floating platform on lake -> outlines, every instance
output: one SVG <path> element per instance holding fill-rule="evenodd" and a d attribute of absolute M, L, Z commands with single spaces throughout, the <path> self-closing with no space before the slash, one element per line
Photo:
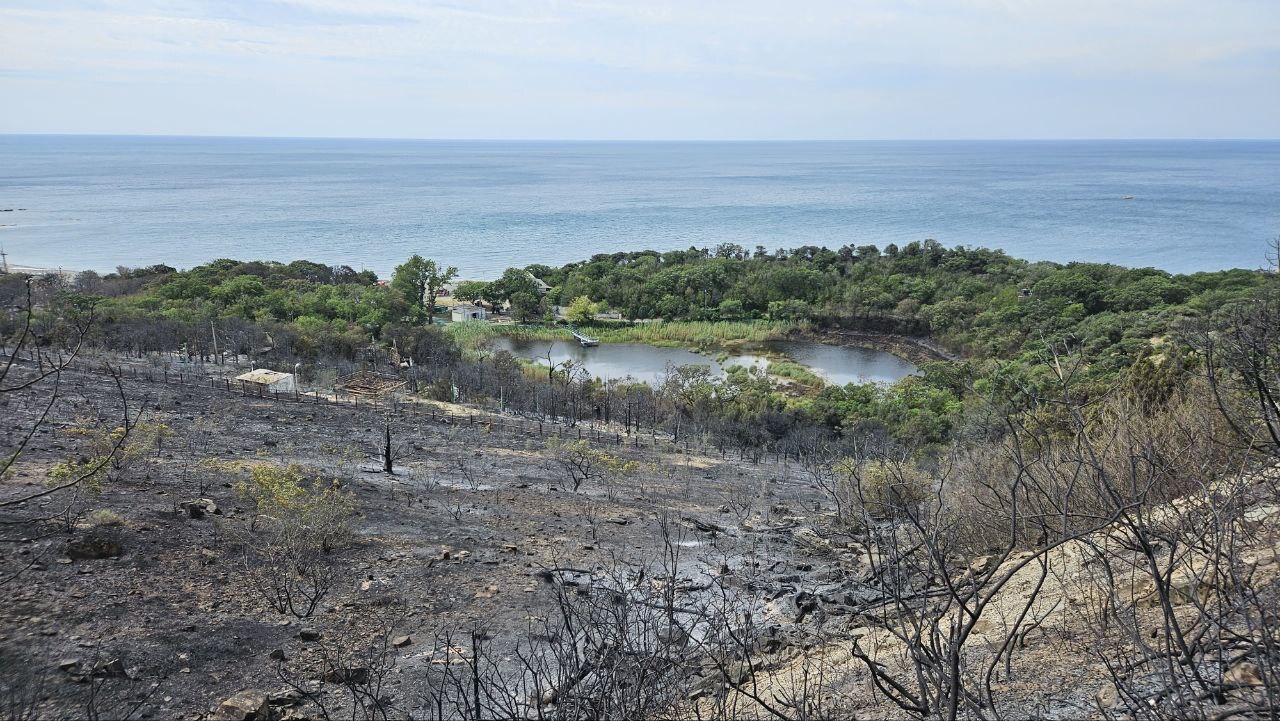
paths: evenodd
<path fill-rule="evenodd" d="M 599 340 L 595 338 L 586 335 L 575 328 L 570 327 L 569 330 L 582 347 L 593 347 L 599 345 Z"/>

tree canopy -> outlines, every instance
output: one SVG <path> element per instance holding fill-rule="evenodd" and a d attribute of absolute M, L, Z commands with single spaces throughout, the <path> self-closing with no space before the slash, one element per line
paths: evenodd
<path fill-rule="evenodd" d="M 433 322 L 436 310 L 436 299 L 438 292 L 458 274 L 457 268 L 452 266 L 441 269 L 434 260 L 425 259 L 419 255 L 415 254 L 403 264 L 396 267 L 391 286 L 401 292 L 411 305 L 423 308 L 427 314 L 429 322 Z"/>

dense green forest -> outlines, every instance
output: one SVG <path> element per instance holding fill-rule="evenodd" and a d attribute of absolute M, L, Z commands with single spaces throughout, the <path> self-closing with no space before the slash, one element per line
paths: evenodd
<path fill-rule="evenodd" d="M 737 245 L 683 251 L 616 253 L 556 268 L 509 269 L 498 281 L 458 283 L 459 296 L 491 302 L 526 320 L 545 319 L 549 307 L 587 298 L 630 319 L 746 322 L 723 326 L 751 328 L 750 321 L 769 321 L 771 328 L 851 329 L 927 337 L 956 353 L 962 360 L 921 364 L 921 373 L 889 387 L 870 385 L 800 389 L 743 371 L 721 379 L 689 373 L 673 382 L 680 387 L 643 391 L 680 397 L 668 403 L 677 417 L 789 428 L 798 422 L 818 424 L 834 432 L 882 432 L 907 443 L 934 443 L 965 433 L 989 433 L 963 409 L 980 404 L 1011 404 L 1040 393 L 1053 382 L 1051 354 L 1070 356 L 1078 389 L 1099 395 L 1123 383 L 1156 397 L 1199 361 L 1184 341 L 1187 326 L 1252 297 L 1271 277 L 1262 271 L 1240 270 L 1174 275 L 1153 268 L 1131 269 L 1108 264 L 1029 262 L 989 249 L 949 248 L 927 241 L 880 249 L 870 246 L 749 252 Z M 439 387 L 459 387 L 459 377 L 487 373 L 478 363 L 503 364 L 501 376 L 519 375 L 510 358 L 478 359 L 455 337 L 432 326 L 434 294 L 423 291 L 447 283 L 457 272 L 415 256 L 384 283 L 371 273 L 301 261 L 290 263 L 220 260 L 185 271 L 160 266 L 105 275 L 83 273 L 72 283 L 49 291 L 61 304 L 96 308 L 104 344 L 137 352 L 179 349 L 202 358 L 216 351 L 217 343 L 279 363 L 356 364 L 392 347 L 431 369 Z M 534 276 L 551 287 L 543 296 L 534 285 Z"/>
<path fill-rule="evenodd" d="M 1152 268 L 1131 269 L 1109 264 L 1030 262 L 988 249 L 947 248 L 930 240 L 901 247 L 847 246 L 834 250 L 811 246 L 770 253 L 759 247 L 753 254 L 736 245 L 662 253 L 650 251 L 604 255 L 556 269 L 535 265 L 529 269 L 553 287 L 551 300 L 563 304 L 584 295 L 618 310 L 626 317 L 709 320 L 764 319 L 812 319 L 820 324 L 926 335 L 968 356 L 1013 358 L 1025 350 L 1030 340 L 1038 349 L 1044 340 L 1089 339 L 1099 351 L 1104 346 L 1128 357 L 1148 339 L 1165 331 L 1174 317 L 1200 313 L 1246 295 L 1264 281 L 1261 272 L 1242 270 L 1175 275 Z"/>
<path fill-rule="evenodd" d="M 1177 368 L 1195 361 L 1171 333 L 1189 319 L 1201 318 L 1251 296 L 1267 281 L 1263 272 L 1242 269 L 1177 276 L 1154 268 L 1131 269 L 1109 264 L 1028 262 L 991 249 L 947 248 L 932 240 L 900 247 L 846 246 L 836 250 L 810 246 L 789 250 L 749 252 L 737 245 L 661 253 L 651 251 L 603 255 L 556 269 L 537 265 L 528 269 L 552 286 L 551 299 L 562 304 L 582 295 L 620 310 L 627 318 L 808 320 L 818 327 L 848 328 L 928 337 L 963 356 L 963 362 L 924 364 L 921 374 L 889 388 L 865 386 L 826 389 L 802 404 L 806 412 L 835 429 L 870 423 L 886 426 L 897 436 L 930 441 L 947 437 L 962 402 L 974 402 L 974 390 L 1002 399 L 1034 391 L 1050 381 L 1046 357 L 1050 352 L 1069 353 L 1080 362 L 1077 381 L 1100 394 L 1121 380 L 1149 385 L 1168 381 Z"/>

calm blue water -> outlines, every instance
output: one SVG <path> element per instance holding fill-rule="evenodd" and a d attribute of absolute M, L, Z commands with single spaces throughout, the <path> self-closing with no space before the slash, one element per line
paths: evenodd
<path fill-rule="evenodd" d="M 1280 141 L 668 143 L 488 142 L 44 136 L 0 136 L 0 207 L 25 210 L 0 213 L 0 239 L 14 264 L 109 270 L 162 262 L 184 268 L 219 257 L 314 260 L 373 269 L 383 274 L 414 252 L 460 267 L 464 277 L 491 278 L 510 265 L 559 264 L 603 252 L 652 248 L 663 250 L 735 242 L 750 247 L 903 243 L 932 237 L 946 244 L 995 246 L 1029 259 L 1109 261 L 1181 272 L 1263 265 L 1265 245 L 1280 232 Z"/>

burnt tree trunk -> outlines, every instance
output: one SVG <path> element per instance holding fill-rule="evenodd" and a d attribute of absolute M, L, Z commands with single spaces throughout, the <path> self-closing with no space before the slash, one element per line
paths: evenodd
<path fill-rule="evenodd" d="M 383 468 L 384 472 L 390 475 L 394 475 L 393 464 L 392 436 L 389 418 L 384 427 L 385 432 L 384 435 L 383 460 Z"/>

